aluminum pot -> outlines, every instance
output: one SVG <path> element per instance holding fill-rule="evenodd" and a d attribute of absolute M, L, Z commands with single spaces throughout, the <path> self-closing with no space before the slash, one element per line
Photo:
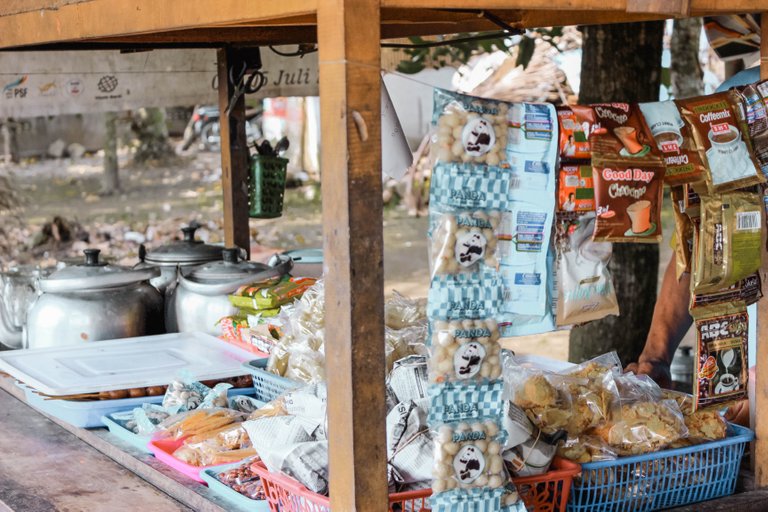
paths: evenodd
<path fill-rule="evenodd" d="M 23 348 L 23 329 L 27 322 L 27 314 L 30 307 L 38 297 L 39 293 L 35 284 L 40 278 L 49 275 L 51 270 L 34 267 L 16 267 L 0 273 L 0 346 L 11 349 L 18 349 Z"/>
<path fill-rule="evenodd" d="M 86 249 L 84 263 L 64 268 L 37 282 L 41 294 L 29 309 L 25 331 L 26 345 L 30 348 L 41 348 L 163 333 L 163 300 L 159 292 L 149 284 L 149 280 L 160 275 L 157 268 L 131 269 L 99 262 L 99 249 Z"/>
<path fill-rule="evenodd" d="M 222 251 L 221 261 L 206 264 L 182 272 L 171 299 L 174 306 L 175 318 L 170 319 L 175 321 L 180 332 L 199 331 L 215 335 L 220 334 L 217 324 L 221 318 L 237 313 L 237 308 L 231 305 L 228 295 L 234 292 L 241 286 L 278 278 L 290 272 L 293 263 L 290 258 L 281 258 L 270 265 L 240 260 L 240 248 L 227 248 Z"/>

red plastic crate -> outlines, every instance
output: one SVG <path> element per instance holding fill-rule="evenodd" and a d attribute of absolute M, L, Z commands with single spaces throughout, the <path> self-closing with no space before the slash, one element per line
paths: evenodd
<path fill-rule="evenodd" d="M 513 478 L 512 480 L 526 506 L 536 512 L 565 512 L 569 497 L 573 477 L 581 471 L 580 465 L 562 458 L 556 457 L 553 461 L 550 471 L 542 475 Z"/>

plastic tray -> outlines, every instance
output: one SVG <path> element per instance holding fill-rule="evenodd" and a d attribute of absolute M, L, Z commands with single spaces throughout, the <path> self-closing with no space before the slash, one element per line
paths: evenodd
<path fill-rule="evenodd" d="M 113 435 L 142 453 L 152 453 L 148 448 L 148 443 L 152 440 L 152 435 L 141 436 L 127 429 L 114 419 L 112 413 L 101 417 L 102 424 L 106 426 Z"/>
<path fill-rule="evenodd" d="M 257 512 L 265 512 L 269 511 L 269 503 L 265 500 L 253 500 L 235 491 L 231 488 L 218 480 L 217 475 L 240 465 L 241 463 L 230 464 L 211 467 L 201 470 L 199 474 L 201 479 L 208 484 L 211 491 L 236 505 L 242 509 Z"/>
<path fill-rule="evenodd" d="M 270 512 L 330 512 L 330 499 L 325 496 L 312 492 L 297 481 L 282 474 L 270 473 L 260 460 L 251 466 L 253 471 L 261 477 L 269 506 Z M 416 512 L 429 510 L 428 498 L 431 494 L 431 488 L 421 490 L 389 494 L 389 512 L 409 511 Z"/>
<path fill-rule="evenodd" d="M 195 466 L 186 463 L 174 457 L 173 454 L 183 443 L 183 439 L 151 439 L 147 445 L 148 450 L 159 460 L 173 469 L 198 482 L 205 483 L 200 474 L 201 470 L 215 466 Z"/>
<path fill-rule="evenodd" d="M 625 511 L 646 512 L 671 508 L 730 495 L 734 493 L 741 459 L 746 445 L 755 438 L 753 432 L 740 426 L 729 425 L 728 435 L 725 439 L 685 448 L 667 450 L 649 454 L 621 458 L 613 461 L 597 462 L 582 464 L 582 476 L 573 481 L 568 511 L 579 512 L 621 512 Z"/>
<path fill-rule="evenodd" d="M 255 398 L 268 403 L 291 389 L 301 386 L 300 383 L 272 373 L 265 370 L 268 359 L 264 358 L 243 363 L 243 366 L 252 374 L 255 391 Z"/>
<path fill-rule="evenodd" d="M 124 411 L 139 407 L 146 403 L 162 403 L 163 395 L 111 400 L 77 401 L 65 400 L 46 400 L 27 386 L 20 385 L 24 390 L 27 403 L 37 409 L 51 416 L 55 417 L 76 427 L 83 428 L 94 428 L 104 426 L 101 418 L 112 413 Z M 255 388 L 250 387 L 246 388 L 231 388 L 228 393 L 229 396 L 245 394 L 251 396 L 255 395 Z"/>
<path fill-rule="evenodd" d="M 557 457 L 553 461 L 550 471 L 542 475 L 513 478 L 514 483 L 528 510 L 536 512 L 565 512 L 568 501 L 573 477 L 580 472 L 581 468 L 579 464 Z"/>

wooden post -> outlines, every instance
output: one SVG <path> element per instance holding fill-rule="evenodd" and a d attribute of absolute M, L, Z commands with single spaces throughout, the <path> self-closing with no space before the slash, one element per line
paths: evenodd
<path fill-rule="evenodd" d="M 325 288 L 325 344 L 328 393 L 328 412 L 331 510 L 375 512 L 388 510 L 387 496 L 385 421 L 386 414 L 384 381 L 385 375 L 383 300 L 383 217 L 380 133 L 380 0 L 324 0 L 318 3 L 318 27 L 322 141 L 321 152 Z"/>
<path fill-rule="evenodd" d="M 229 80 L 229 68 L 234 65 L 239 71 L 243 63 L 240 52 L 229 47 L 217 50 L 218 90 L 220 121 L 221 153 L 225 246 L 230 247 L 236 246 L 246 250 L 250 256 L 250 237 L 248 207 L 248 189 L 247 185 L 249 156 L 245 127 L 245 99 L 242 95 L 233 106 L 228 119 L 225 112 L 236 85 Z"/>
<path fill-rule="evenodd" d="M 755 474 L 755 487 L 768 487 L 768 299 L 764 298 L 757 303 L 757 315 L 755 389 L 754 410 L 752 415 L 755 419 L 754 425 L 756 436 L 753 453 L 753 462 Z M 761 48 L 760 75 L 763 80 L 768 78 L 768 14 L 761 25 Z M 763 283 L 768 282 L 768 263 L 764 258 L 762 267 L 760 272 Z M 765 233 L 765 226 L 762 231 Z M 765 234 L 762 239 L 765 241 Z"/>

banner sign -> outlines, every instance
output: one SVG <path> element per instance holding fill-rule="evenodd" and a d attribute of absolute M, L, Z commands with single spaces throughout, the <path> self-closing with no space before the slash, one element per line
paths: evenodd
<path fill-rule="evenodd" d="M 35 52 L 0 52 L 0 118 L 16 118 L 128 110 L 144 107 L 192 106 L 198 104 L 217 105 L 216 50 L 190 50 L 157 50 L 133 53 L 121 53 L 117 51 L 57 51 Z M 252 97 L 303 96 L 317 96 L 319 77 L 316 53 L 307 55 L 302 58 L 279 56 L 267 48 L 262 48 L 261 53 L 267 84 Z"/>

